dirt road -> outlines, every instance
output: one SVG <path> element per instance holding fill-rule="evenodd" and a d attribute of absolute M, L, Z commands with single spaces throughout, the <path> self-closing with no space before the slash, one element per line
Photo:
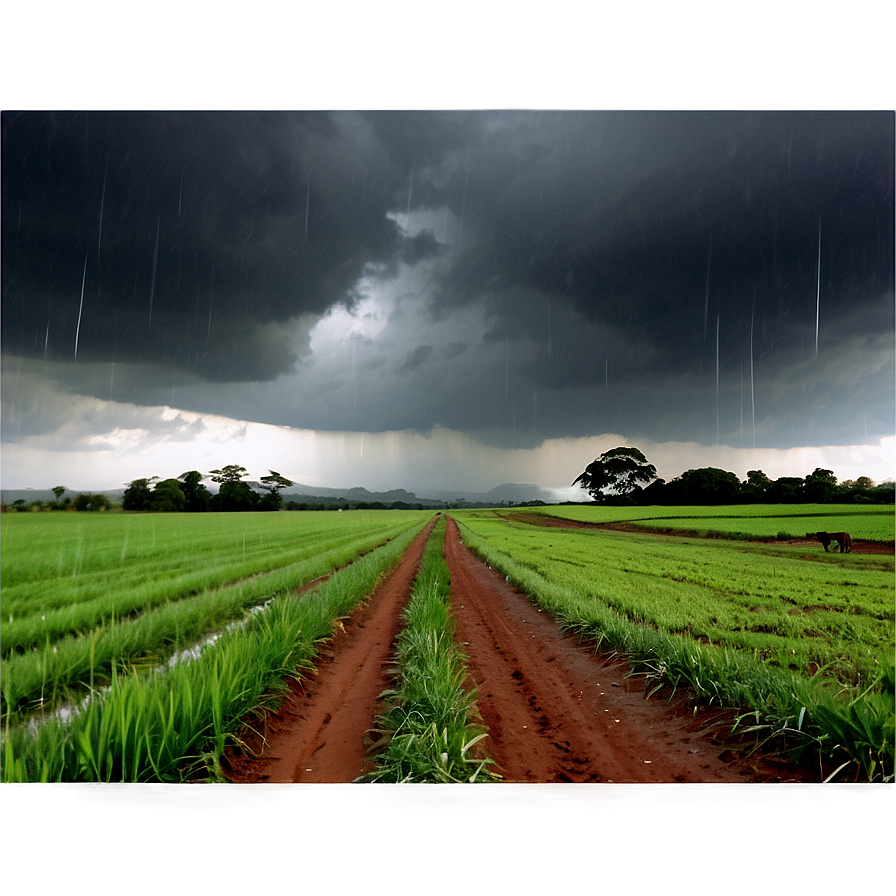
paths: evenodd
<path fill-rule="evenodd" d="M 444 549 L 452 581 L 452 608 L 457 620 L 457 638 L 464 643 L 470 680 L 478 691 L 478 708 L 489 733 L 483 745 L 506 782 L 605 782 L 628 783 L 693 782 L 711 783 L 805 779 L 805 775 L 776 760 L 741 760 L 719 736 L 696 731 L 704 722 L 660 699 L 646 700 L 638 680 L 625 677 L 626 666 L 618 660 L 600 656 L 566 636 L 547 612 L 542 612 L 466 549 L 454 521 L 449 518 Z M 390 685 L 387 674 L 400 624 L 400 613 L 409 596 L 430 527 L 411 546 L 397 570 L 346 622 L 319 661 L 317 675 L 291 685 L 289 695 L 267 722 L 266 741 L 254 740 L 255 758 L 228 752 L 224 764 L 230 781 L 348 783 L 371 769 L 365 754 L 365 736 L 378 710 L 377 697 Z"/>

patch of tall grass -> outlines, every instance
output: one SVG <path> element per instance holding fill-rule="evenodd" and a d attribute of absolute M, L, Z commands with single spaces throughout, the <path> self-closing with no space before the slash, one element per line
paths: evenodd
<path fill-rule="evenodd" d="M 403 613 L 404 627 L 398 638 L 395 656 L 395 687 L 382 694 L 387 708 L 378 717 L 375 731 L 383 737 L 373 750 L 378 769 L 365 777 L 367 781 L 401 783 L 469 783 L 495 781 L 500 777 L 488 768 L 492 761 L 474 749 L 488 734 L 476 720 L 476 691 L 466 686 L 465 656 L 455 640 L 454 623 L 450 608 L 450 577 L 443 553 L 446 525 L 442 518 L 437 524 L 428 542 L 409 602 Z"/>
<path fill-rule="evenodd" d="M 538 605 L 551 612 L 566 629 L 583 639 L 625 654 L 633 670 L 658 684 L 691 687 L 700 700 L 741 710 L 751 722 L 747 729 L 780 742 L 804 757 L 808 751 L 828 761 L 841 763 L 839 773 L 871 781 L 893 781 L 894 774 L 893 651 L 884 652 L 861 692 L 826 678 L 823 667 L 811 676 L 772 666 L 757 652 L 698 641 L 690 633 L 675 632 L 625 608 L 625 604 L 602 581 L 602 562 L 599 554 L 591 561 L 592 585 L 582 588 L 582 579 L 571 578 L 568 565 L 548 561 L 548 543 L 540 553 L 534 543 L 515 541 L 518 531 L 502 539 L 500 529 L 471 514 L 459 521 L 466 544 Z M 650 612 L 651 592 L 646 587 L 641 597 L 645 614 Z M 632 546 L 632 558 L 641 549 L 641 543 Z"/>
<path fill-rule="evenodd" d="M 338 619 L 348 614 L 398 562 L 421 527 L 419 521 L 391 541 L 341 570 L 304 596 L 284 592 L 275 596 L 266 612 L 253 615 L 245 627 L 226 631 L 212 648 L 204 650 L 195 661 L 178 665 L 161 674 L 149 676 L 114 671 L 110 690 L 67 720 L 50 719 L 33 731 L 26 725 L 5 728 L 0 756 L 3 781 L 97 781 L 118 782 L 220 780 L 220 758 L 227 745 L 236 741 L 249 712 L 276 701 L 283 688 L 283 678 L 310 669 L 320 643 L 330 636 Z"/>

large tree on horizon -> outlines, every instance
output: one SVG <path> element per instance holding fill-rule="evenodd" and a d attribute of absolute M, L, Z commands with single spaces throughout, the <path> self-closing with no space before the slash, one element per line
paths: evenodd
<path fill-rule="evenodd" d="M 606 500 L 608 491 L 620 496 L 628 496 L 638 488 L 656 479 L 656 467 L 650 463 L 639 449 L 632 447 L 619 447 L 604 453 L 587 466 L 583 472 L 574 481 L 571 485 L 578 485 L 587 490 L 595 501 Z"/>

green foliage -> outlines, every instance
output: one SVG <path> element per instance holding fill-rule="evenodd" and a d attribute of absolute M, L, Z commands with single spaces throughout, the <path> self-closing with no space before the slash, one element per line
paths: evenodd
<path fill-rule="evenodd" d="M 122 501 L 122 509 L 130 511 L 141 511 L 149 509 L 152 501 L 152 492 L 150 488 L 150 483 L 152 479 L 143 478 L 132 481 L 125 490 Z"/>
<path fill-rule="evenodd" d="M 137 516 L 25 515 L 3 520 L 3 574 L 2 673 L 0 680 L 4 711 L 18 714 L 65 699 L 75 699 L 95 682 L 107 681 L 113 668 L 146 667 L 193 645 L 279 590 L 297 588 L 398 534 L 425 514 L 329 514 L 305 515 L 201 515 Z"/>
<path fill-rule="evenodd" d="M 656 478 L 656 469 L 637 448 L 620 447 L 603 453 L 600 457 L 588 465 L 572 484 L 579 485 L 588 491 L 597 502 L 606 497 L 605 491 L 610 490 L 615 494 L 625 496 L 630 494 L 638 488 L 640 483 L 647 483 Z"/>
<path fill-rule="evenodd" d="M 185 510 L 186 500 L 179 481 L 173 478 L 160 481 L 153 490 L 152 498 L 149 509 L 158 512 L 179 512 Z"/>
<path fill-rule="evenodd" d="M 181 483 L 180 487 L 183 493 L 185 503 L 184 510 L 191 512 L 203 512 L 209 509 L 212 496 L 202 483 L 203 475 L 196 470 L 185 472 L 178 477 Z"/>

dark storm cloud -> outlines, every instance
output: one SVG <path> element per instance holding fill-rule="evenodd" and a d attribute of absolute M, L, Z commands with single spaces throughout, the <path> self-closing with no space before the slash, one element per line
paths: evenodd
<path fill-rule="evenodd" d="M 350 116 L 261 113 L 6 113 L 3 118 L 3 235 L 4 349 L 60 358 L 73 351 L 80 310 L 79 358 L 166 362 L 217 380 L 270 379 L 292 366 L 293 357 L 260 344 L 255 326 L 283 322 L 303 313 L 319 313 L 346 296 L 367 263 L 394 263 L 398 255 L 412 262 L 436 251 L 424 235 L 406 244 L 385 214 L 407 179 L 387 158 L 366 150 Z M 85 284 L 83 307 L 79 301 L 82 279 Z"/>
<path fill-rule="evenodd" d="M 706 340 L 714 337 L 716 314 L 725 321 L 720 336 L 728 350 L 741 341 L 752 319 L 776 334 L 778 351 L 792 351 L 814 327 L 819 224 L 821 231 L 822 313 L 844 305 L 877 314 L 893 291 L 893 118 L 891 114 L 626 113 L 598 115 L 547 113 L 513 127 L 501 168 L 497 152 L 472 157 L 466 196 L 467 227 L 479 235 L 445 293 L 445 301 L 463 301 L 492 287 L 493 310 L 502 333 L 534 328 L 529 294 L 564 297 L 586 317 L 649 344 L 655 351 L 646 361 L 663 372 L 688 370 L 698 364 Z M 566 374 L 578 383 L 583 372 L 571 363 Z M 540 327 L 549 319 L 546 301 L 540 310 Z"/>
<path fill-rule="evenodd" d="M 162 365 L 193 381 L 228 382 L 270 381 L 294 369 L 311 376 L 297 361 L 296 321 L 363 300 L 365 278 L 387 285 L 406 264 L 431 268 L 415 300 L 446 333 L 396 336 L 388 369 L 428 379 L 359 401 L 359 389 L 383 384 L 341 368 L 317 388 L 327 403 L 304 402 L 286 411 L 254 401 L 257 419 L 334 428 L 454 427 L 504 430 L 498 441 L 592 432 L 602 426 L 672 437 L 716 437 L 715 402 L 738 407 L 745 368 L 752 360 L 761 391 L 757 429 L 796 445 L 801 432 L 848 440 L 857 406 L 874 421 L 875 432 L 892 430 L 894 123 L 893 113 L 458 112 L 333 113 L 6 113 L 3 117 L 3 350 L 55 361 L 81 359 Z M 485 328 L 478 348 L 456 321 L 469 309 L 480 309 Z M 413 232 L 414 214 L 426 209 L 445 225 Z M 386 360 L 365 358 L 358 343 L 357 372 Z M 217 395 L 208 406 L 226 414 L 228 396 Z M 851 371 L 848 385 L 835 381 L 838 368 Z M 819 368 L 805 367 L 815 359 L 817 302 Z M 399 335 L 406 308 L 389 323 Z"/>

